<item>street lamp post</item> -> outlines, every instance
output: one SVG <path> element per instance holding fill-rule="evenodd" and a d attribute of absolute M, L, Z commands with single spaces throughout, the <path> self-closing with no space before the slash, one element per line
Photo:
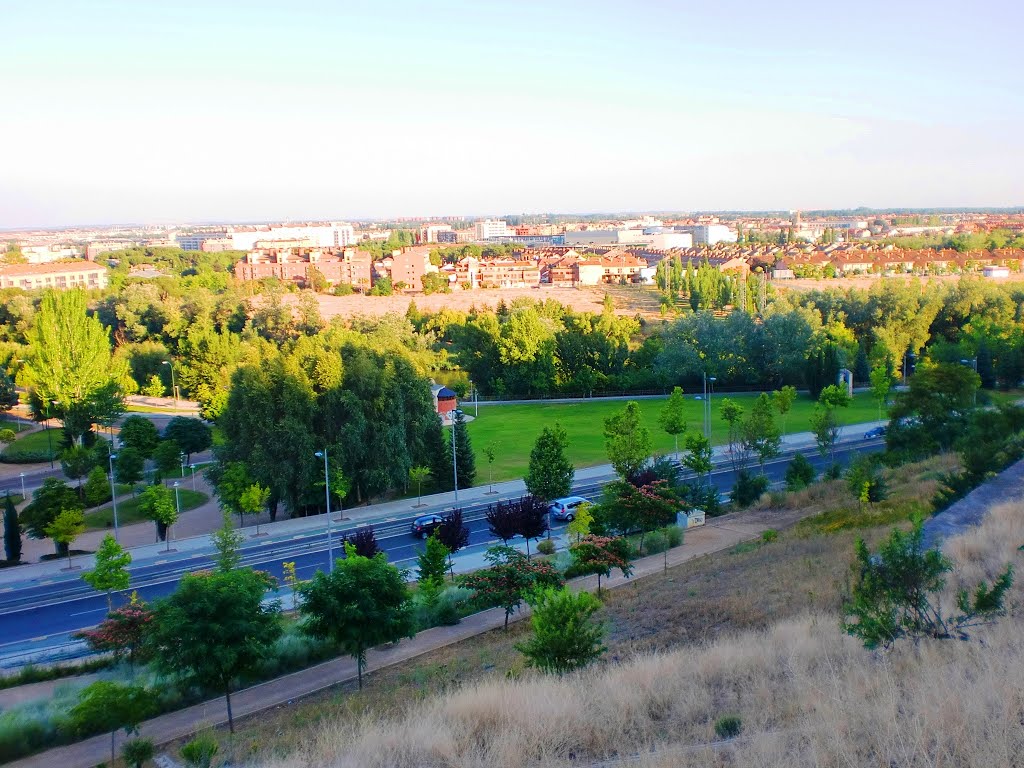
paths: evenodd
<path fill-rule="evenodd" d="M 172 381 L 172 393 L 174 400 L 174 405 L 177 410 L 178 404 L 178 393 L 175 381 L 174 367 L 172 361 L 166 360 L 161 363 L 164 365 L 168 365 L 170 369 Z"/>
<path fill-rule="evenodd" d="M 22 494 L 22 500 L 25 501 L 27 497 L 25 483 L 25 473 L 21 471 L 20 475 Z"/>
<path fill-rule="evenodd" d="M 113 460 L 117 458 L 117 453 L 108 453 L 108 459 L 110 474 L 110 479 L 112 498 L 113 520 L 115 540 L 118 540 L 118 516 L 116 502 L 116 491 L 113 464 Z"/>
<path fill-rule="evenodd" d="M 176 481 L 173 484 L 175 495 L 176 509 L 177 517 L 180 517 L 180 505 L 179 492 L 180 482 Z M 168 526 L 166 534 L 166 551 L 170 552 L 170 543 L 172 526 Z"/>
<path fill-rule="evenodd" d="M 709 386 L 706 401 L 708 416 L 708 429 L 709 429 L 707 438 L 710 444 L 712 431 L 711 425 L 712 407 L 711 401 L 713 396 L 713 386 L 717 379 L 715 376 L 707 377 Z"/>
<path fill-rule="evenodd" d="M 706 370 L 703 374 L 702 410 L 703 422 L 703 432 L 705 439 L 709 438 L 708 431 L 708 424 L 709 420 L 708 411 L 708 399 L 707 376 Z"/>
<path fill-rule="evenodd" d="M 977 375 L 977 357 L 970 359 L 960 359 L 961 364 L 966 365 L 970 365 Z M 973 405 L 976 406 L 977 402 L 977 390 L 975 389 L 973 396 Z"/>
<path fill-rule="evenodd" d="M 188 466 L 190 467 L 192 478 L 193 491 L 196 491 L 196 486 L 195 471 L 196 465 L 193 463 Z"/>
<path fill-rule="evenodd" d="M 181 469 L 180 476 L 182 479 L 184 477 L 185 463 L 185 459 L 186 457 L 184 452 L 179 453 L 180 467 Z"/>
<path fill-rule="evenodd" d="M 47 401 L 46 408 L 46 426 L 45 430 L 47 434 L 49 458 L 50 458 L 51 469 L 54 468 L 54 461 L 52 443 L 52 438 L 50 432 L 50 409 L 51 401 Z"/>
<path fill-rule="evenodd" d="M 328 450 L 326 447 L 321 451 L 317 451 L 314 455 L 318 458 L 323 458 L 324 464 L 325 489 L 327 518 L 327 537 L 329 561 L 329 572 L 333 574 L 334 565 L 331 523 L 330 494 L 328 460 Z"/>

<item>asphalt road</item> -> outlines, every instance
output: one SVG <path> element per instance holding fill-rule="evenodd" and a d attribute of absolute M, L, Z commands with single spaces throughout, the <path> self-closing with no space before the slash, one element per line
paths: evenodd
<path fill-rule="evenodd" d="M 40 650 L 67 642 L 69 633 L 94 626 L 103 619 L 107 611 L 106 597 L 95 592 L 79 579 L 63 575 L 30 586 L 10 587 L 0 591 L 0 656 L 23 651 Z M 283 580 L 282 562 L 294 561 L 299 579 L 307 579 L 318 569 L 326 569 L 329 562 L 326 530 L 247 540 L 242 547 L 243 563 L 260 568 Z M 212 567 L 211 554 L 171 553 L 157 560 L 139 563 L 131 568 L 133 590 L 148 601 L 170 594 L 183 574 Z M 378 545 L 386 552 L 391 562 L 401 567 L 413 568 L 424 544 L 410 534 L 410 523 L 418 515 L 410 515 L 374 524 Z M 490 501 L 463 506 L 464 523 L 470 528 L 469 546 L 461 554 L 481 551 L 495 542 L 483 517 Z M 884 446 L 881 440 L 856 440 L 837 448 L 836 459 L 843 464 L 854 454 L 879 450 Z M 723 467 L 712 473 L 712 480 L 722 493 L 731 489 L 735 481 L 733 469 Z M 766 473 L 773 482 L 783 479 L 789 456 L 766 464 Z M 603 482 L 576 485 L 572 493 L 591 498 L 599 497 Z M 332 531 L 333 555 L 340 556 L 340 537 L 355 530 L 355 526 L 342 524 Z M 815 454 L 807 457 L 820 470 L 829 463 Z M 554 522 L 556 532 L 566 524 Z"/>

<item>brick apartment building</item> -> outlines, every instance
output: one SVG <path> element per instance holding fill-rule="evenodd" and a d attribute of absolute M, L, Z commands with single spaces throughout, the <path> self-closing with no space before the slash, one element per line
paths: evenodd
<path fill-rule="evenodd" d="M 40 264 L 17 264 L 0 267 L 0 288 L 20 288 L 26 290 L 45 288 L 64 289 L 79 287 L 94 289 L 101 289 L 107 286 L 107 268 L 101 264 L 85 261 L 77 262 L 55 262 Z"/>
<path fill-rule="evenodd" d="M 326 279 L 330 285 L 349 284 L 360 289 L 368 289 L 371 285 L 372 263 L 370 254 L 353 248 L 333 250 L 304 246 L 290 247 L 282 245 L 255 249 L 247 254 L 245 259 L 235 264 L 234 271 L 237 279 L 244 281 L 273 277 L 283 281 L 308 285 L 310 281 L 310 268 L 315 267 Z"/>

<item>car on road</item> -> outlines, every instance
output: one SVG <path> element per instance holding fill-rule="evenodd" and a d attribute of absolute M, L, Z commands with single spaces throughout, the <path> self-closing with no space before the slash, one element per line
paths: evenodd
<path fill-rule="evenodd" d="M 411 531 L 412 535 L 421 538 L 427 537 L 443 524 L 443 517 L 435 514 L 428 514 L 416 518 L 411 525 Z"/>
<path fill-rule="evenodd" d="M 886 433 L 886 428 L 883 426 L 879 426 L 871 429 L 864 433 L 864 439 L 871 439 L 875 438 L 884 437 Z"/>
<path fill-rule="evenodd" d="M 572 496 L 556 499 L 550 503 L 548 508 L 549 514 L 557 520 L 568 521 L 574 520 L 577 510 L 581 504 L 589 503 L 587 499 L 579 496 Z"/>

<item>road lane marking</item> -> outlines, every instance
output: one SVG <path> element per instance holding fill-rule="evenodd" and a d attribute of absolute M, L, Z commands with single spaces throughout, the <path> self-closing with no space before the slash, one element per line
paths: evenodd
<path fill-rule="evenodd" d="M 103 608 L 97 608 L 99 609 L 94 609 L 82 612 L 72 613 L 68 615 L 73 616 L 71 617 L 78 616 L 87 615 L 93 613 L 105 613 L 107 609 Z"/>

